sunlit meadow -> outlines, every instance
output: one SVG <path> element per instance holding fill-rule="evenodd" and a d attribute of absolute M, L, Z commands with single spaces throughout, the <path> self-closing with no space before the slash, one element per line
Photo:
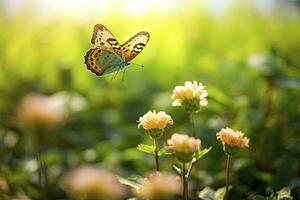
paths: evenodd
<path fill-rule="evenodd" d="M 212 0 L 106 0 L 65 0 L 61 1 L 43 0 L 1 0 L 0 6 L 0 200 L 149 200 L 267 200 L 300 199 L 300 69 L 300 1 L 262 0 L 244 1 L 226 0 L 222 1 Z M 100 77 L 90 72 L 84 63 L 84 55 L 92 47 L 91 40 L 94 24 L 104 24 L 122 44 L 139 31 L 150 32 L 150 39 L 144 50 L 133 60 L 133 64 L 117 74 Z"/>

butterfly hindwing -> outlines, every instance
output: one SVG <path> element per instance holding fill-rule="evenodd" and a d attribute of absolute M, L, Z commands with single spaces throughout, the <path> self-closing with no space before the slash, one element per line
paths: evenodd
<path fill-rule="evenodd" d="M 91 42 L 94 46 L 86 53 L 85 58 L 85 63 L 88 69 L 94 73 L 99 76 L 110 73 L 118 71 L 127 66 L 129 61 L 135 57 L 143 50 L 149 39 L 149 32 L 140 32 L 135 35 L 131 38 L 125 43 L 121 46 L 110 31 L 106 27 L 101 24 L 95 24 Z"/>
<path fill-rule="evenodd" d="M 123 54 L 126 62 L 130 61 L 131 60 L 137 56 L 144 48 L 146 45 L 148 41 L 150 36 L 148 32 L 139 32 L 129 39 L 128 41 L 121 45 Z"/>
<path fill-rule="evenodd" d="M 94 47 L 104 47 L 112 49 L 115 52 L 119 55 L 122 56 L 122 52 L 120 44 L 118 42 L 113 35 L 106 27 L 101 24 L 96 24 L 94 27 L 93 35 L 91 41 L 92 44 L 94 44 Z"/>
<path fill-rule="evenodd" d="M 123 59 L 118 55 L 114 52 L 106 48 L 100 48 L 96 47 L 91 49 L 86 53 L 85 58 L 85 65 L 86 63 L 88 69 L 94 73 L 99 76 L 117 71 L 121 69 L 127 65 Z"/>

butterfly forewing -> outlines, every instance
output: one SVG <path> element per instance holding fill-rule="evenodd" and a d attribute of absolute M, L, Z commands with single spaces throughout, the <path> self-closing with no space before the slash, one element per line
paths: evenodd
<path fill-rule="evenodd" d="M 96 24 L 94 27 L 93 35 L 91 41 L 92 44 L 94 44 L 94 47 L 104 47 L 113 49 L 118 55 L 122 56 L 122 52 L 120 44 L 118 42 L 113 35 L 106 27 L 101 24 Z"/>
<path fill-rule="evenodd" d="M 148 41 L 150 36 L 148 32 L 139 32 L 129 39 L 128 41 L 121 45 L 124 57 L 125 57 L 125 61 L 128 62 L 134 58 L 143 50 L 146 45 Z"/>
<path fill-rule="evenodd" d="M 85 65 L 86 63 L 88 69 L 97 75 L 100 76 L 104 74 L 112 73 L 113 72 L 119 70 L 125 66 L 126 66 L 126 64 L 124 60 L 118 55 L 114 52 L 106 48 L 100 48 L 96 47 L 91 49 L 86 53 L 85 58 Z"/>
<path fill-rule="evenodd" d="M 141 52 L 147 43 L 149 39 L 149 33 L 145 32 L 140 32 L 135 35 L 131 38 L 125 43 L 121 46 L 110 31 L 104 26 L 100 24 L 95 24 L 93 34 L 91 41 L 93 47 L 86 53 L 85 58 L 85 63 L 88 69 L 97 75 L 100 76 L 121 70 L 128 65 L 128 61 L 132 60 L 133 58 Z"/>

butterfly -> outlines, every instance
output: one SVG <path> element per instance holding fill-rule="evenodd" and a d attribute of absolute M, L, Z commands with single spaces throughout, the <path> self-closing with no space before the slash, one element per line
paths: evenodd
<path fill-rule="evenodd" d="M 144 31 L 139 32 L 129 39 L 128 41 L 121 45 L 118 42 L 111 32 L 102 24 L 96 24 L 94 27 L 91 43 L 93 44 L 92 48 L 88 50 L 85 56 L 84 56 L 87 69 L 100 76 L 114 72 L 117 72 L 130 64 L 129 62 L 139 54 L 144 48 L 149 40 L 150 34 Z"/>

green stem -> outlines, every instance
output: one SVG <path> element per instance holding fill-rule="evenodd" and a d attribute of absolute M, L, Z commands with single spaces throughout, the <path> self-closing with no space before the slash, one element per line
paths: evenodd
<path fill-rule="evenodd" d="M 182 174 L 183 186 L 183 190 L 182 199 L 184 200 L 188 200 L 188 181 L 186 171 L 186 167 L 185 163 L 181 163 L 183 164 L 182 167 Z"/>
<path fill-rule="evenodd" d="M 42 178 L 43 180 L 42 176 L 43 172 L 42 174 L 43 170 L 42 169 L 43 164 L 42 159 L 42 154 L 39 150 L 37 157 L 38 163 L 39 164 L 38 171 L 38 186 L 40 193 L 40 198 L 42 198 L 42 196 L 43 196 L 41 192 L 43 189 L 43 182 Z"/>
<path fill-rule="evenodd" d="M 158 143 L 157 139 L 153 139 L 154 141 L 155 151 L 155 155 L 156 167 L 156 171 L 159 171 L 160 170 L 159 161 L 159 157 L 158 152 L 159 150 Z"/>
<path fill-rule="evenodd" d="M 37 157 L 39 165 L 38 172 L 38 184 L 40 195 L 41 200 L 47 200 L 47 168 L 46 164 L 44 160 L 44 156 L 43 152 L 39 151 L 38 153 L 38 157 Z"/>
<path fill-rule="evenodd" d="M 226 171 L 227 169 L 226 184 L 225 199 L 226 200 L 228 200 L 228 194 L 229 180 L 230 165 L 230 155 L 227 155 L 227 165 L 226 169 L 227 167 Z"/>
<path fill-rule="evenodd" d="M 186 175 L 187 181 L 189 177 L 194 166 L 196 162 L 194 162 L 192 161 L 189 168 L 187 173 Z"/>
<path fill-rule="evenodd" d="M 48 198 L 48 190 L 47 192 L 48 188 L 48 169 L 47 162 L 46 160 L 42 160 L 44 161 L 43 164 L 43 168 L 44 184 L 44 193 L 43 191 L 45 198 L 43 199 L 47 200 Z M 43 155 L 43 158 L 46 159 L 47 157 L 47 151 L 45 151 Z"/>
<path fill-rule="evenodd" d="M 186 183 L 185 188 L 186 188 L 185 191 L 186 191 L 185 195 L 185 199 L 188 200 L 189 200 L 188 191 L 188 180 L 186 177 L 185 180 L 186 178 L 185 185 Z"/>
<path fill-rule="evenodd" d="M 40 199 L 43 200 L 47 200 L 47 195 L 48 181 L 47 164 L 45 160 L 45 157 L 47 153 L 46 146 L 45 142 L 44 144 L 44 139 L 42 135 L 40 130 L 36 129 L 36 133 L 35 133 L 37 137 L 37 148 L 38 154 L 37 159 L 39 164 L 38 173 L 38 184 L 40 195 Z"/>
<path fill-rule="evenodd" d="M 196 137 L 196 133 L 195 124 L 194 116 L 194 112 L 191 112 L 190 115 L 190 120 L 192 128 L 192 133 L 193 137 L 197 138 Z"/>
<path fill-rule="evenodd" d="M 186 185 L 185 180 L 186 182 L 185 173 L 185 163 L 182 163 L 182 175 L 183 189 L 182 196 L 182 200 L 186 200 L 185 196 L 186 197 L 185 193 L 186 195 Z"/>

